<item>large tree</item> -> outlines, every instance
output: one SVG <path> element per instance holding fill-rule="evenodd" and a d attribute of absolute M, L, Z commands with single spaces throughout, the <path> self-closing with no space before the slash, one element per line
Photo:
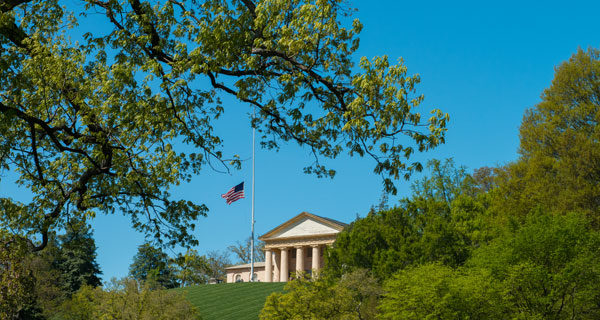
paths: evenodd
<path fill-rule="evenodd" d="M 340 275 L 356 268 L 365 268 L 371 270 L 372 274 L 379 279 L 385 279 L 397 271 L 417 264 L 436 261 L 453 267 L 461 265 L 467 260 L 472 249 L 488 239 L 490 226 L 486 225 L 485 213 L 486 209 L 485 197 L 476 195 L 477 189 L 472 178 L 463 167 L 456 167 L 452 159 L 443 161 L 433 160 L 429 162 L 430 174 L 413 184 L 413 197 L 403 199 L 398 207 L 379 211 L 372 210 L 365 218 L 358 218 L 337 236 L 336 242 L 328 249 L 326 257 L 326 268 L 336 274 Z"/>
<path fill-rule="evenodd" d="M 259 318 L 263 320 L 307 319 L 366 320 L 376 319 L 377 311 L 377 300 L 382 292 L 381 287 L 366 269 L 360 269 L 353 272 L 345 274 L 343 278 L 338 280 L 325 273 L 320 273 L 318 279 L 301 277 L 287 283 L 283 293 L 276 292 L 268 296 Z"/>
<path fill-rule="evenodd" d="M 69 223 L 65 234 L 58 236 L 60 243 L 60 260 L 58 268 L 61 272 L 62 276 L 63 288 L 69 294 L 75 293 L 81 286 L 86 285 L 93 287 L 102 286 L 100 275 L 102 273 L 96 259 L 96 245 L 92 234 L 91 227 L 82 221 L 73 219 Z"/>
<path fill-rule="evenodd" d="M 138 251 L 134 257 L 132 263 L 129 268 L 129 274 L 135 280 L 148 282 L 151 286 L 155 286 L 167 288 L 173 288 L 178 286 L 175 270 L 171 264 L 171 260 L 166 253 L 163 252 L 161 248 L 155 247 L 148 243 L 144 243 L 138 247 Z"/>
<path fill-rule="evenodd" d="M 500 211 L 507 211 L 524 216 L 535 207 L 540 206 L 556 212 L 585 211 L 596 220 L 596 225 L 600 225 L 600 217 L 597 213 L 600 209 L 600 50 L 591 49 L 585 50 L 579 49 L 571 58 L 557 66 L 552 84 L 541 94 L 542 101 L 534 107 L 526 111 L 520 129 L 520 160 L 506 167 L 505 172 L 499 172 L 500 195 L 502 195 Z"/>
<path fill-rule="evenodd" d="M 209 268 L 208 259 L 204 256 L 199 255 L 197 251 L 190 248 L 185 254 L 179 254 L 174 260 L 175 276 L 178 280 L 181 287 L 192 285 L 204 284 L 208 282 L 209 278 L 208 276 Z"/>
<path fill-rule="evenodd" d="M 35 290 L 36 286 L 36 280 L 24 259 L 28 251 L 26 241 L 21 237 L 9 234 L 0 229 L 0 319 L 14 320 L 19 319 L 43 319 L 41 311 L 37 299 Z"/>
<path fill-rule="evenodd" d="M 540 212 L 530 213 L 523 225 L 517 225 L 505 229 L 502 236 L 477 249 L 464 267 L 454 269 L 437 263 L 425 264 L 402 270 L 386 281 L 384 287 L 385 293 L 380 305 L 383 319 L 459 319 L 463 318 L 478 319 L 598 319 L 599 315 L 600 290 L 599 245 L 600 233 L 593 229 L 588 219 L 582 215 L 571 214 L 562 216 Z"/>
<path fill-rule="evenodd" d="M 197 218 L 208 211 L 204 205 L 171 198 L 168 187 L 187 180 L 206 166 L 238 167 L 241 163 L 235 154 L 224 153 L 224 140 L 214 132 L 214 120 L 226 112 L 248 112 L 238 106 L 224 106 L 220 99 L 228 96 L 257 111 L 247 124 L 258 129 L 261 144 L 267 148 L 278 148 L 282 142 L 294 142 L 312 151 L 315 161 L 304 169 L 319 176 L 333 176 L 335 171 L 322 165 L 321 158 L 335 158 L 343 152 L 375 159 L 375 173 L 380 174 L 387 190 L 395 191 L 393 181 L 421 168 L 421 163 L 407 160 L 416 151 L 425 151 L 443 143 L 447 116 L 435 109 L 430 117 L 423 117 L 416 109 L 424 98 L 416 92 L 419 76 L 409 75 L 403 63 L 391 65 L 386 56 L 369 59 L 355 57 L 362 25 L 357 19 L 349 26 L 344 26 L 351 12 L 341 0 L 220 1 L 216 0 L 196 1 L 83 0 L 77 3 L 54 0 L 0 0 L 0 168 L 18 173 L 18 184 L 34 193 L 31 203 L 19 203 L 8 198 L 0 200 L 1 226 L 29 235 L 33 249 L 40 250 L 47 244 L 48 232 L 64 225 L 70 216 L 91 217 L 98 213 L 120 211 L 131 219 L 133 228 L 168 244 L 196 244 L 191 232 Z M 198 153 L 182 153 L 174 147 L 182 143 L 191 146 Z"/>

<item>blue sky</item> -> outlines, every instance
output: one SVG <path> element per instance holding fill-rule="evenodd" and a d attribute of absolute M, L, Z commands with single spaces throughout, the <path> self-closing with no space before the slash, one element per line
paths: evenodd
<path fill-rule="evenodd" d="M 364 25 L 357 59 L 362 56 L 388 55 L 393 62 L 402 56 L 410 74 L 419 73 L 422 81 L 417 90 L 425 95 L 422 112 L 436 107 L 451 115 L 445 145 L 416 157 L 423 161 L 453 157 L 456 163 L 472 169 L 503 164 L 517 158 L 518 128 L 524 111 L 539 102 L 542 90 L 550 85 L 556 67 L 579 48 L 600 47 L 600 28 L 597 17 L 600 7 L 597 1 L 509 1 L 496 2 L 476 1 L 350 1 L 350 5 L 358 9 L 355 15 Z M 307 150 L 290 143 L 277 152 L 256 149 L 256 234 L 261 235 L 300 212 L 305 211 L 347 222 L 365 214 L 381 197 L 381 179 L 371 171 L 375 164 L 368 159 L 342 157 L 327 163 L 339 171 L 333 180 L 304 175 L 301 169 L 312 161 Z M 201 244 L 196 248 L 201 254 L 213 250 L 223 250 L 229 245 L 250 235 L 250 161 L 246 161 L 242 170 L 224 174 L 206 170 L 187 184 L 172 189 L 174 197 L 205 203 L 210 209 L 207 218 L 200 218 L 194 233 Z M 104 273 L 103 279 L 126 276 L 129 265 L 144 237 L 131 229 L 127 218 L 116 216 L 98 216 L 93 223 L 98 251 L 98 261 Z M 249 106 L 226 99 L 226 113 L 216 126 L 225 139 L 226 151 L 248 159 L 251 155 L 251 129 L 248 124 Z M 247 184 L 247 198 L 227 206 L 220 195 L 242 180 Z M 0 184 L 0 195 L 21 198 L 9 174 Z M 389 198 L 392 204 L 410 192 L 410 182 L 399 181 L 399 195 Z"/>

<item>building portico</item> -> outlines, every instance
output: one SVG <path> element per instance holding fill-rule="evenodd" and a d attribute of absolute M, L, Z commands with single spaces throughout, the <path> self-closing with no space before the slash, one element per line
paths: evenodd
<path fill-rule="evenodd" d="M 287 282 L 294 273 L 311 273 L 318 272 L 323 266 L 323 247 L 332 245 L 337 235 L 347 225 L 341 222 L 311 214 L 306 212 L 302 213 L 258 238 L 265 242 L 265 269 L 264 282 Z"/>

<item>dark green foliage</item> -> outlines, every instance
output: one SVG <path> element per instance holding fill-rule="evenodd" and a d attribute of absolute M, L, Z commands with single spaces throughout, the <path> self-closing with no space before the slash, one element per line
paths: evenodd
<path fill-rule="evenodd" d="M 65 234 L 57 236 L 53 233 L 49 234 L 48 242 L 44 251 L 30 253 L 26 239 L 13 235 L 7 235 L 7 239 L 11 239 L 12 254 L 10 259 L 15 259 L 11 264 L 14 270 L 7 273 L 13 279 L 9 282 L 13 288 L 7 292 L 19 302 L 12 306 L 6 306 L 7 309 L 21 310 L 19 314 L 22 319 L 50 318 L 55 315 L 61 303 L 67 299 L 83 285 L 97 286 L 102 285 L 98 276 L 101 272 L 96 261 L 95 244 L 88 225 L 80 221 L 73 222 Z M 24 289 L 28 293 L 22 297 L 19 292 L 18 288 Z M 18 279 L 22 279 L 23 281 L 12 282 Z M 2 257 L 0 257 L 0 265 L 2 265 Z M 13 299 L 6 299 L 7 303 Z M 0 243 L 4 243 L 1 238 Z"/>
<path fill-rule="evenodd" d="M 413 267 L 399 272 L 385 283 L 385 293 L 380 306 L 384 319 L 466 319 L 599 319 L 600 310 L 600 233 L 593 230 L 588 220 L 582 215 L 571 214 L 560 216 L 538 212 L 530 215 L 524 225 L 505 231 L 504 235 L 475 251 L 472 258 L 463 267 L 455 269 L 439 264 L 429 264 Z"/>
<path fill-rule="evenodd" d="M 490 232 L 485 225 L 484 214 L 487 204 L 485 195 L 476 195 L 476 189 L 471 177 L 467 175 L 464 168 L 456 168 L 451 159 L 444 162 L 431 161 L 429 165 L 432 175 L 419 181 L 413 186 L 414 194 L 412 198 L 402 200 L 401 205 L 392 209 L 377 212 L 372 211 L 364 218 L 359 218 L 348 226 L 338 237 L 334 245 L 326 254 L 326 268 L 339 275 L 355 268 L 367 268 L 379 279 L 384 279 L 395 272 L 411 265 L 434 261 L 438 261 L 450 266 L 458 266 L 463 264 L 469 256 L 471 249 L 482 241 L 487 241 Z"/>
<path fill-rule="evenodd" d="M 35 290 L 36 284 L 36 280 L 27 262 L 27 243 L 25 238 L 10 234 L 4 230 L 0 229 L 0 319 L 12 320 L 29 319 L 43 319 L 42 312 L 39 307 Z"/>
<path fill-rule="evenodd" d="M 407 211 L 401 208 L 395 208 L 390 210 L 378 212 L 371 212 L 367 217 L 353 221 L 343 232 L 339 234 L 333 247 L 327 250 L 325 256 L 327 269 L 339 275 L 350 271 L 355 268 L 363 268 L 371 270 L 375 276 L 381 279 L 392 273 L 413 263 L 420 257 L 420 252 L 417 246 L 420 237 L 413 223 L 413 219 Z"/>
<path fill-rule="evenodd" d="M 60 259 L 57 266 L 60 271 L 65 292 L 71 294 L 79 290 L 80 286 L 87 285 L 96 287 L 101 285 L 101 280 L 99 276 L 102 273 L 96 260 L 96 246 L 93 237 L 91 227 L 83 221 L 73 220 L 67 226 L 67 232 L 63 235 L 57 236 L 60 243 Z"/>
<path fill-rule="evenodd" d="M 61 247 L 59 245 L 56 234 L 52 233 L 49 238 L 47 247 L 43 251 L 28 255 L 26 259 L 28 263 L 28 268 L 32 271 L 32 275 L 35 280 L 35 286 L 34 291 L 37 297 L 37 303 L 44 313 L 48 318 L 55 313 L 58 306 L 74 292 L 67 291 L 66 278 L 63 272 L 60 268 L 61 263 L 63 260 Z"/>
<path fill-rule="evenodd" d="M 593 228 L 589 220 L 581 214 L 553 215 L 541 212 L 533 212 L 528 216 L 524 225 L 506 235 L 495 240 L 488 246 L 483 247 L 475 253 L 468 266 L 489 269 L 493 277 L 502 282 L 504 286 L 504 293 L 511 303 L 515 313 L 524 318 L 557 319 L 599 319 L 600 312 L 600 233 Z"/>
<path fill-rule="evenodd" d="M 129 272 L 132 278 L 139 281 L 146 281 L 154 285 L 166 288 L 174 288 L 178 286 L 177 279 L 175 271 L 170 264 L 170 259 L 167 254 L 162 251 L 162 249 L 154 247 L 148 243 L 144 243 L 138 247 L 138 251 L 134 257 L 132 263 L 129 268 Z"/>

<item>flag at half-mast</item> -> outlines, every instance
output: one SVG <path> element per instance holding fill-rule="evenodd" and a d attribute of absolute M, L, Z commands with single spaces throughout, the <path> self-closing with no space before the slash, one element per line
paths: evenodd
<path fill-rule="evenodd" d="M 221 197 L 225 199 L 228 205 L 240 199 L 244 198 L 244 182 L 241 183 L 233 187 L 226 193 L 221 195 Z"/>

